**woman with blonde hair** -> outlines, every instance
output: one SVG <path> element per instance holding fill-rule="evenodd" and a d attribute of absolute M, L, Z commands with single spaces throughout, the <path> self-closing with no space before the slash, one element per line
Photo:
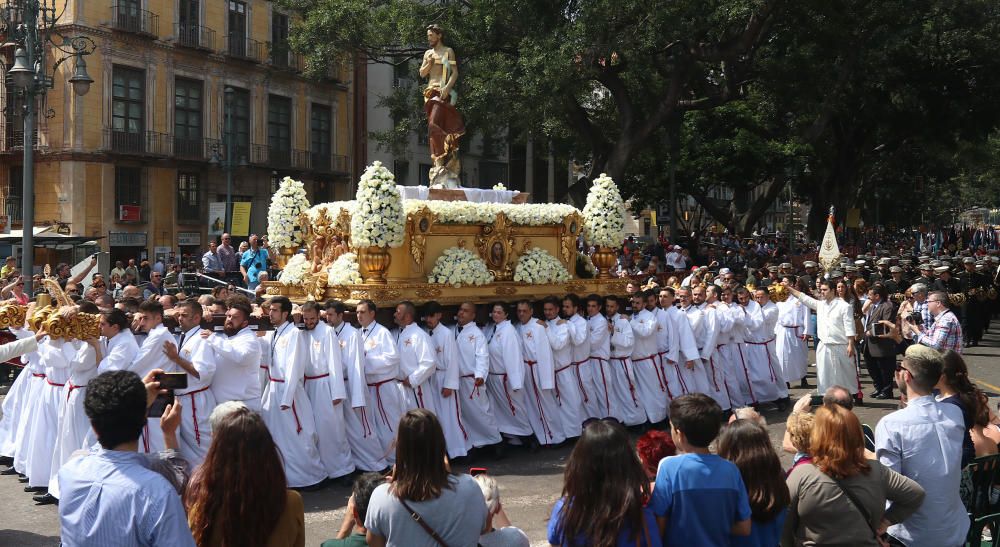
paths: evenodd
<path fill-rule="evenodd" d="M 787 478 L 791 499 L 781 543 L 785 546 L 812 545 L 854 545 L 876 547 L 881 546 L 881 536 L 889 525 L 903 521 L 919 508 L 925 495 L 923 488 L 914 481 L 873 460 L 866 460 L 864 453 L 864 439 L 860 422 L 852 412 L 838 405 L 825 405 L 817 410 L 809 445 L 813 463 L 798 465 Z M 885 510 L 887 500 L 893 503 Z"/>

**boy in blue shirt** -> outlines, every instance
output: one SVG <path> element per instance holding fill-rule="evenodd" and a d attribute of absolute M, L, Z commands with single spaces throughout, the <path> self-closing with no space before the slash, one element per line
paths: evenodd
<path fill-rule="evenodd" d="M 733 463 L 710 453 L 708 448 L 719 432 L 723 419 L 722 409 L 709 395 L 694 393 L 675 398 L 670 405 L 671 436 L 680 454 L 660 461 L 649 506 L 656 517 L 665 545 L 695 545 L 709 547 L 728 547 L 732 545 L 732 535 L 747 536 L 751 531 L 751 512 L 747 492 L 738 469 Z"/>

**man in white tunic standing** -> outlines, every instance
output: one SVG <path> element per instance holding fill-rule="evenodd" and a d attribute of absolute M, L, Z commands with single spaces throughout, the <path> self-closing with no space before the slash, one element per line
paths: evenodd
<path fill-rule="evenodd" d="M 625 425 L 630 426 L 640 425 L 647 420 L 646 412 L 639 399 L 635 376 L 631 358 L 635 340 L 629 319 L 619 313 L 619 301 L 617 297 L 610 295 L 605 298 L 605 311 L 608 319 L 610 331 L 609 357 L 614 373 L 614 381 L 617 387 L 621 404 L 619 408 Z"/>
<path fill-rule="evenodd" d="M 177 367 L 166 354 L 164 348 L 165 343 L 174 341 L 173 335 L 169 331 L 162 323 L 163 317 L 163 307 L 158 301 L 148 300 L 141 303 L 133 318 L 133 326 L 136 331 L 147 333 L 134 360 L 127 369 L 137 374 L 141 378 L 145 378 L 153 369 L 158 369 L 168 372 L 176 371 Z M 142 452 L 154 454 L 166 449 L 159 418 L 148 418 L 146 428 L 144 428 L 141 442 Z"/>
<path fill-rule="evenodd" d="M 698 354 L 694 361 L 695 366 L 691 368 L 683 367 L 681 371 L 689 392 L 694 392 L 707 394 L 719 401 L 716 392 L 710 384 L 706 369 L 708 358 L 714 350 L 715 340 L 717 333 L 714 321 L 714 315 L 705 313 L 698 305 L 693 296 L 694 289 L 682 287 L 676 291 L 681 304 L 680 310 L 685 316 L 691 328 Z M 704 287 L 697 287 L 701 292 L 703 302 Z"/>
<path fill-rule="evenodd" d="M 667 385 L 659 366 L 657 331 L 657 321 L 655 316 L 646 306 L 647 292 L 641 291 L 633 295 L 632 302 L 634 313 L 629 322 L 634 336 L 631 359 L 638 397 L 650 423 L 654 424 L 662 421 L 666 418 L 667 404 Z"/>
<path fill-rule="evenodd" d="M 673 383 L 675 397 L 695 391 L 697 384 L 694 377 L 694 372 L 701 355 L 690 322 L 686 314 L 678 307 L 674 305 L 675 291 L 672 287 L 665 287 L 660 289 L 659 296 L 660 307 L 664 310 L 670 320 L 669 324 L 671 345 L 668 351 L 664 373 L 665 378 Z"/>
<path fill-rule="evenodd" d="M 460 305 L 457 314 L 457 322 L 454 332 L 458 352 L 460 371 L 460 387 L 456 395 L 461 405 L 461 418 L 471 446 L 478 448 L 500 443 L 502 439 L 485 384 L 489 376 L 489 352 L 485 336 L 475 322 L 477 310 L 475 304 L 467 302 Z"/>
<path fill-rule="evenodd" d="M 774 370 L 777 366 L 776 357 L 773 352 L 774 322 L 768 327 L 762 308 L 746 288 L 740 286 L 737 290 L 737 297 L 743 313 L 743 340 L 742 353 L 745 370 L 749 376 L 750 392 L 754 405 L 773 402 L 781 398 L 778 392 Z M 776 319 L 776 309 L 773 317 Z M 782 378 L 782 388 L 784 383 Z"/>
<path fill-rule="evenodd" d="M 564 429 L 560 420 L 558 405 L 555 399 L 555 377 L 551 346 L 547 333 L 547 323 L 534 319 L 531 301 L 523 300 L 517 303 L 518 330 L 525 369 L 525 386 L 526 411 L 537 442 L 542 445 L 560 444 L 565 440 Z"/>
<path fill-rule="evenodd" d="M 200 335 L 211 347 L 216 358 L 216 369 L 211 389 L 217 404 L 232 401 L 240 401 L 259 413 L 261 409 L 261 387 L 258 375 L 263 358 L 260 344 L 257 334 L 250 328 L 249 324 L 252 308 L 249 300 L 242 296 L 232 296 L 227 301 L 227 311 L 222 333 L 216 333 L 207 329 L 201 331 Z"/>
<path fill-rule="evenodd" d="M 374 427 L 374 415 L 369 415 L 366 404 L 368 390 L 364 370 L 363 351 L 359 330 L 345 320 L 346 307 L 342 302 L 331 300 L 325 304 L 326 320 L 334 332 L 341 356 L 341 362 L 344 368 L 344 377 L 350 402 L 343 410 L 347 429 L 347 439 L 352 455 L 355 467 L 367 471 L 382 471 L 388 467 L 383 447 Z"/>
<path fill-rule="evenodd" d="M 819 287 L 822 300 L 817 300 L 799 291 L 789 283 L 784 283 L 787 289 L 807 306 L 817 312 L 817 334 L 819 342 L 816 352 L 817 364 L 817 393 L 823 393 L 833 385 L 848 386 L 858 386 L 858 375 L 854 359 L 856 333 L 852 306 L 836 296 L 835 286 L 830 280 L 822 280 Z"/>
<path fill-rule="evenodd" d="M 135 337 L 129 328 L 128 320 L 125 312 L 116 308 L 101 314 L 100 325 L 101 334 L 103 339 L 100 344 L 101 348 L 101 357 L 98 363 L 98 374 L 105 372 L 119 370 L 126 370 L 134 361 L 139 349 Z"/>
<path fill-rule="evenodd" d="M 778 309 L 778 320 L 775 333 L 777 358 L 785 381 L 790 383 L 800 381 L 799 387 L 807 387 L 805 379 L 807 371 L 808 348 L 806 343 L 810 313 L 809 308 L 798 298 L 791 296 L 780 302 L 775 302 Z M 792 284 L 794 278 L 786 277 L 787 282 Z M 807 286 L 804 282 L 798 289 L 803 290 Z"/>
<path fill-rule="evenodd" d="M 322 464 L 329 479 L 336 479 L 348 475 L 355 470 L 344 417 L 346 386 L 338 341 L 333 329 L 320 319 L 320 305 L 314 301 L 306 301 L 300 308 L 306 340 L 309 349 L 304 376 L 304 387 L 311 404 L 317 433 L 317 446 Z"/>
<path fill-rule="evenodd" d="M 582 432 L 582 423 L 585 418 L 585 410 L 583 404 L 583 395 L 576 371 L 572 364 L 572 351 L 569 326 L 567 321 L 559 317 L 560 301 L 555 297 L 548 297 L 543 302 L 543 312 L 547 326 L 546 331 L 552 351 L 554 372 L 555 372 L 556 400 L 559 411 L 559 421 L 563 427 L 563 432 L 566 438 L 578 437 Z"/>
<path fill-rule="evenodd" d="M 370 300 L 363 300 L 356 306 L 356 315 L 361 326 L 360 341 L 364 362 L 364 369 L 368 392 L 366 399 L 368 418 L 374 420 L 375 430 L 382 446 L 383 453 L 388 463 L 394 463 L 394 445 L 395 433 L 399 420 L 403 413 L 404 403 L 398 384 L 400 372 L 400 359 L 395 339 L 388 329 L 375 321 L 376 305 Z"/>
<path fill-rule="evenodd" d="M 597 392 L 593 376 L 593 368 L 590 362 L 591 349 L 588 334 L 588 324 L 586 319 L 580 315 L 581 298 L 572 293 L 563 297 L 561 303 L 563 316 L 567 322 L 567 328 L 569 332 L 572 360 L 571 365 L 577 378 L 583 400 L 584 416 L 588 418 L 600 418 L 600 405 L 597 399 Z"/>
<path fill-rule="evenodd" d="M 307 488 L 317 486 L 328 476 L 319 457 L 314 417 L 312 407 L 303 387 L 305 363 L 309 358 L 307 339 L 290 319 L 292 305 L 287 297 L 279 296 L 272 299 L 269 314 L 270 320 L 275 329 L 265 337 L 269 350 L 267 358 L 269 382 L 263 394 L 261 415 L 282 455 L 288 486 L 296 488 Z"/>
<path fill-rule="evenodd" d="M 209 418 L 217 403 L 211 388 L 217 366 L 215 354 L 209 342 L 200 336 L 202 313 L 201 305 L 189 300 L 177 305 L 176 315 L 181 331 L 176 345 L 170 341 L 164 342 L 164 350 L 171 361 L 188 375 L 186 389 L 176 391 L 175 396 L 181 403 L 183 407 L 178 437 L 180 452 L 193 466 L 200 464 L 206 455 L 212 439 L 211 427 Z"/>
<path fill-rule="evenodd" d="M 426 325 L 430 332 L 430 339 L 436 367 L 432 382 L 437 385 L 433 395 L 438 408 L 437 416 L 442 426 L 449 458 L 465 457 L 472 446 L 462 417 L 459 391 L 460 361 L 455 333 L 441 322 L 443 310 L 438 303 L 433 301 L 427 303 L 425 315 Z"/>
<path fill-rule="evenodd" d="M 415 323 L 416 313 L 414 305 L 408 301 L 395 306 L 394 320 L 399 327 L 397 334 L 397 351 L 400 360 L 399 369 L 400 392 L 404 400 L 405 409 L 425 408 L 437 414 L 439 413 L 435 392 L 437 387 L 434 377 L 436 370 L 436 364 L 433 346 L 429 336 Z"/>

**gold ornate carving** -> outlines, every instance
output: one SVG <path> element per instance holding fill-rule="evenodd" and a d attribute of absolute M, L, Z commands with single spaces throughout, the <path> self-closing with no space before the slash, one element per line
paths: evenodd
<path fill-rule="evenodd" d="M 418 289 L 414 292 L 418 297 L 425 298 L 436 298 L 442 295 L 442 290 L 438 288 L 426 288 L 424 289 Z"/>
<path fill-rule="evenodd" d="M 587 287 L 583 284 L 572 283 L 565 285 L 564 289 L 566 293 L 574 293 L 578 295 L 587 291 Z"/>
<path fill-rule="evenodd" d="M 325 297 L 328 275 L 326 271 L 321 271 L 317 273 L 306 273 L 303 279 L 302 286 L 307 300 L 313 300 L 320 301 Z"/>
<path fill-rule="evenodd" d="M 560 250 L 562 261 L 566 267 L 572 269 L 576 253 L 576 244 L 582 225 L 582 219 L 578 213 L 572 213 L 564 218 L 560 230 Z"/>
<path fill-rule="evenodd" d="M 499 286 L 494 289 L 495 294 L 507 296 L 512 295 L 517 293 L 517 288 L 512 286 Z"/>
<path fill-rule="evenodd" d="M 423 266 L 426 250 L 427 237 L 437 220 L 437 215 L 431 212 L 429 208 L 425 206 L 409 214 L 407 221 L 410 226 L 408 231 L 410 235 L 410 254 L 415 264 Z"/>
<path fill-rule="evenodd" d="M 494 274 L 496 281 L 510 280 L 513 276 L 513 267 L 512 267 L 514 251 L 513 225 L 505 214 L 500 213 L 492 224 L 482 226 L 481 234 L 476 238 L 476 245 L 480 255 L 485 261 L 490 272 Z"/>
<path fill-rule="evenodd" d="M 281 295 L 281 288 L 277 286 L 268 286 L 267 288 L 266 286 L 265 294 L 271 296 L 276 296 Z"/>
<path fill-rule="evenodd" d="M 399 290 L 389 289 L 385 289 L 383 290 L 376 290 L 372 291 L 372 295 L 373 299 L 378 301 L 383 300 L 388 300 L 398 298 L 403 294 Z"/>

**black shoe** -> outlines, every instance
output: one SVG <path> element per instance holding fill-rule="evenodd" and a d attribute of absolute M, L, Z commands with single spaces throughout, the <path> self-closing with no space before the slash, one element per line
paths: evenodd
<path fill-rule="evenodd" d="M 18 474 L 14 467 L 8 467 L 0 472 L 0 476 L 7 476 L 16 475 Z"/>
<path fill-rule="evenodd" d="M 58 499 L 48 493 L 33 496 L 32 499 L 39 505 L 58 504 Z"/>
<path fill-rule="evenodd" d="M 805 389 L 812 387 L 808 384 L 806 378 L 802 378 L 799 387 Z"/>
<path fill-rule="evenodd" d="M 24 492 L 31 493 L 36 493 L 43 492 L 47 491 L 47 487 L 39 486 L 25 486 L 24 488 Z"/>
<path fill-rule="evenodd" d="M 891 391 L 883 391 L 871 396 L 872 399 L 881 400 L 893 399 Z"/>
<path fill-rule="evenodd" d="M 869 394 L 869 398 L 877 398 L 878 395 L 884 391 L 884 389 L 876 389 Z"/>
<path fill-rule="evenodd" d="M 22 483 L 26 483 L 29 481 L 28 480 L 27 476 L 19 474 L 18 479 L 19 482 Z"/>
<path fill-rule="evenodd" d="M 789 397 L 785 397 L 775 401 L 774 403 L 779 411 L 783 412 L 791 405 Z"/>
<path fill-rule="evenodd" d="M 13 465 L 13 458 L 9 456 L 0 456 L 0 465 L 4 465 L 11 466 Z"/>

